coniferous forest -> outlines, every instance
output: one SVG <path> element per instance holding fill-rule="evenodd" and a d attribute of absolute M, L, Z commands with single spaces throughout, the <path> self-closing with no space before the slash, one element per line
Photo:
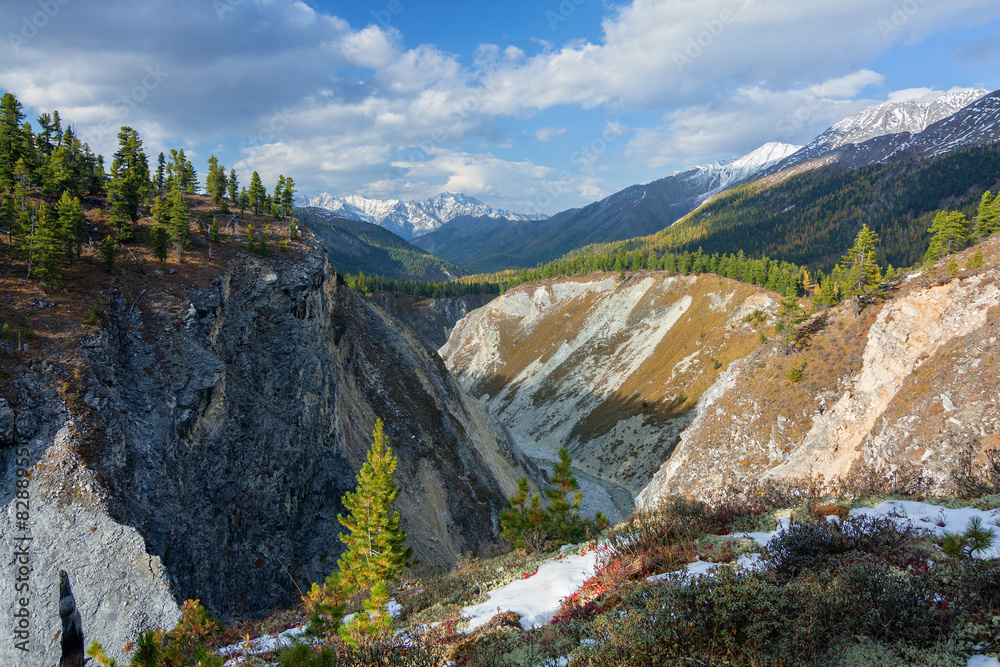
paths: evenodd
<path fill-rule="evenodd" d="M 64 122 L 57 110 L 37 117 L 38 132 L 27 120 L 22 105 L 12 93 L 0 97 L 0 224 L 5 242 L 0 248 L 0 263 L 25 262 L 28 275 L 48 286 L 60 284 L 62 268 L 81 259 L 84 244 L 96 250 L 108 272 L 114 268 L 118 253 L 137 243 L 148 243 L 161 263 L 167 258 L 168 240 L 179 254 L 191 241 L 192 212 L 185 198 L 200 191 L 197 171 L 182 149 L 171 149 L 169 157 L 160 152 L 153 171 L 141 137 L 135 129 L 123 125 L 118 134 L 118 147 L 109 164 L 75 133 L 72 125 Z M 255 171 L 248 187 L 240 187 L 235 169 L 228 170 L 212 155 L 204 187 L 217 210 L 211 221 L 199 219 L 199 226 L 207 226 L 210 240 L 220 241 L 218 215 L 247 211 L 281 220 L 293 214 L 294 180 L 281 174 L 271 195 Z M 247 236 L 254 252 L 267 253 L 268 231 L 249 228 Z M 154 221 L 147 238 L 136 238 L 137 222 L 148 215 Z M 85 207 L 105 224 L 97 227 L 84 211 Z M 290 222 L 290 238 L 298 236 L 294 220 Z"/>

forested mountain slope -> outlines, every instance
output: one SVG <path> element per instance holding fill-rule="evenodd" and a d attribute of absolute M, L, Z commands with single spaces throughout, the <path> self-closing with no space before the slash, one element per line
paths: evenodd
<path fill-rule="evenodd" d="M 839 122 L 803 148 L 771 143 L 738 160 L 695 167 L 646 184 L 632 186 L 580 209 L 566 210 L 538 223 L 489 222 L 480 228 L 472 221 L 456 221 L 416 240 L 417 246 L 480 272 L 535 266 L 589 244 L 604 244 L 658 233 L 699 207 L 709 197 L 718 194 L 732 204 L 730 186 L 743 193 L 749 181 L 752 192 L 763 191 L 791 177 L 816 172 L 808 182 L 826 182 L 822 190 L 807 193 L 812 212 L 836 224 L 848 219 L 846 238 L 837 238 L 833 243 L 846 244 L 863 222 L 878 227 L 888 243 L 889 262 L 907 264 L 921 242 L 905 231 L 892 236 L 887 223 L 871 219 L 911 213 L 877 197 L 884 178 L 898 181 L 892 187 L 912 190 L 913 184 L 898 180 L 917 169 L 915 163 L 995 144 L 1000 138 L 1000 94 L 978 89 L 959 93 L 951 93 L 929 103 L 885 103 Z M 759 201 L 741 198 L 737 217 L 765 218 L 764 224 L 743 230 L 732 238 L 709 238 L 706 252 L 735 252 L 740 248 L 754 256 L 766 255 L 798 263 L 817 262 L 823 254 L 794 247 L 797 238 L 810 235 L 810 219 L 783 225 L 777 220 L 774 233 L 760 237 L 772 218 L 794 211 L 796 202 L 788 202 L 776 211 Z M 876 174 L 869 193 L 853 192 L 845 199 L 826 197 L 830 190 L 845 186 L 836 180 L 852 169 L 854 174 Z M 973 172 L 980 191 L 994 187 L 991 170 L 974 161 L 964 168 Z M 927 208 L 940 207 L 940 200 L 967 195 L 947 176 L 947 188 L 936 188 L 937 200 Z M 691 230 L 669 249 L 694 250 L 703 233 Z M 802 245 L 826 245 L 825 235 L 839 236 L 828 224 Z M 792 247 L 780 248 L 780 240 L 787 237 Z M 758 241 L 759 249 L 742 239 Z"/>
<path fill-rule="evenodd" d="M 833 265 L 864 223 L 876 231 L 884 241 L 878 260 L 898 267 L 918 264 L 927 248 L 931 218 L 937 209 L 952 208 L 974 215 L 982 193 L 1000 185 L 1000 147 L 969 148 L 937 158 L 843 170 L 835 166 L 812 170 L 777 181 L 765 179 L 726 192 L 671 227 L 650 236 L 609 245 L 580 249 L 569 256 L 603 253 L 621 248 L 625 251 L 691 252 L 701 248 L 706 254 L 744 251 L 748 257 L 767 256 L 800 264 Z"/>
<path fill-rule="evenodd" d="M 297 213 L 322 242 L 331 262 L 339 273 L 377 275 L 392 279 L 438 282 L 450 280 L 469 274 L 466 269 L 428 254 L 386 229 L 372 223 L 339 217 L 324 209 L 313 207 L 296 209 Z"/>

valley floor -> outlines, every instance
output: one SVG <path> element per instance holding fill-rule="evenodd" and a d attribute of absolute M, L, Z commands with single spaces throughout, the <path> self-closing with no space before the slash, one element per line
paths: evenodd
<path fill-rule="evenodd" d="M 593 518 L 601 512 L 615 524 L 627 518 L 635 509 L 635 496 L 627 489 L 591 475 L 575 467 L 571 469 L 580 486 L 580 491 L 583 495 L 580 511 L 587 518 Z M 543 448 L 525 446 L 522 442 L 518 441 L 519 448 L 551 477 L 553 464 L 559 460 L 555 453 Z"/>

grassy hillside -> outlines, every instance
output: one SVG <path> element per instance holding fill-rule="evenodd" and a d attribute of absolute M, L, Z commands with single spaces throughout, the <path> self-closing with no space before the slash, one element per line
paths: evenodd
<path fill-rule="evenodd" d="M 330 260 L 340 273 L 378 275 L 391 279 L 436 282 L 452 280 L 469 274 L 467 270 L 457 265 L 426 253 L 390 231 L 370 223 L 337 217 L 322 209 L 310 207 L 296 210 L 307 226 L 321 239 L 327 249 Z"/>

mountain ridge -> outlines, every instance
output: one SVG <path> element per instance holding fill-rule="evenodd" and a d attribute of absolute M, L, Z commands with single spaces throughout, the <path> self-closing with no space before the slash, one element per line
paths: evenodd
<path fill-rule="evenodd" d="M 896 162 L 937 156 L 1000 140 L 1000 92 L 988 93 L 981 89 L 950 93 L 929 102 L 886 103 L 844 119 L 802 148 L 772 142 L 741 158 L 691 168 L 646 184 L 630 186 L 588 206 L 561 212 L 528 228 L 510 223 L 493 223 L 486 234 L 476 235 L 466 228 L 447 225 L 416 240 L 414 244 L 443 258 L 482 272 L 536 266 L 591 244 L 615 242 L 650 235 L 675 224 L 707 202 L 725 194 L 729 189 L 764 179 L 773 185 L 793 175 L 831 165 L 842 170 L 883 162 Z M 920 132 L 885 132 L 909 128 Z"/>
<path fill-rule="evenodd" d="M 296 198 L 296 208 L 318 208 L 327 210 L 343 218 L 364 221 L 383 227 L 407 240 L 429 233 L 459 216 L 486 217 L 502 217 L 514 220 L 534 220 L 544 216 L 515 213 L 507 210 L 496 210 L 478 199 L 459 193 L 444 192 L 425 200 L 371 199 L 357 194 L 338 196 L 325 193 L 311 197 L 301 196 Z"/>

